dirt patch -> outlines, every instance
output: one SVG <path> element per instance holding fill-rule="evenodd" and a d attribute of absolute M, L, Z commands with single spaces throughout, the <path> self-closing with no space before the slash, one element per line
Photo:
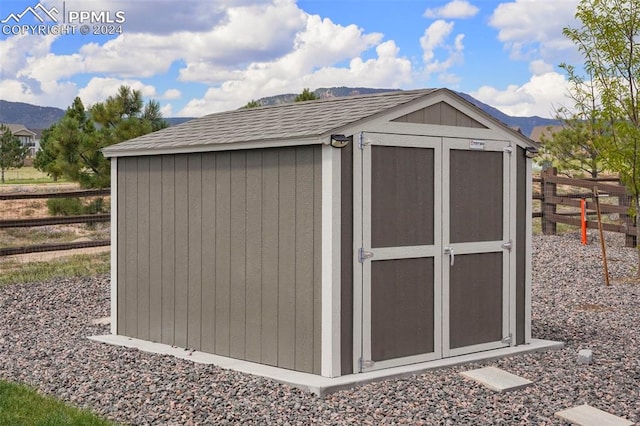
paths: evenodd
<path fill-rule="evenodd" d="M 0 261 L 0 264 L 5 263 L 12 263 L 21 264 L 33 262 L 43 262 L 75 255 L 84 254 L 99 254 L 109 252 L 111 247 L 106 246 L 104 247 L 97 247 L 77 249 L 60 251 L 50 252 L 33 253 L 2 257 Z"/>

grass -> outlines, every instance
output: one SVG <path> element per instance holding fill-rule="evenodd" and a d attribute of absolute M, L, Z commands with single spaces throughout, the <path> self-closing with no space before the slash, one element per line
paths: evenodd
<path fill-rule="evenodd" d="M 39 282 L 64 277 L 85 277 L 98 275 L 108 273 L 110 264 L 110 256 L 109 252 L 88 255 L 90 254 L 75 255 L 62 258 L 45 261 L 24 263 L 20 263 L 15 261 L 4 261 L 1 263 L 3 272 L 0 275 L 0 286 L 18 283 Z"/>
<path fill-rule="evenodd" d="M 5 171 L 5 184 L 31 184 L 54 183 L 53 179 L 46 174 L 38 170 L 31 166 L 25 166 L 18 169 L 10 169 Z M 65 182 L 61 179 L 58 179 L 58 182 Z"/>
<path fill-rule="evenodd" d="M 28 387 L 7 382 L 0 380 L 0 425 L 11 425 L 18 426 L 25 425 L 34 426 L 91 425 L 102 426 L 113 425 L 113 423 L 100 418 L 86 410 L 81 410 L 67 405 L 60 401 L 53 398 L 40 395 L 35 391 Z"/>

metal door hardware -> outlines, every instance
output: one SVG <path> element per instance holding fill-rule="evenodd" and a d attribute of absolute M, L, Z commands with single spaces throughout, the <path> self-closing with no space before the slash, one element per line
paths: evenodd
<path fill-rule="evenodd" d="M 374 253 L 373 252 L 367 251 L 362 248 L 360 248 L 358 254 L 358 259 L 361 264 L 362 262 L 363 264 L 364 260 L 369 259 L 374 257 Z"/>
<path fill-rule="evenodd" d="M 454 250 L 452 247 L 445 247 L 444 252 L 445 254 L 450 256 L 450 266 L 454 266 L 455 259 L 455 255 Z"/>

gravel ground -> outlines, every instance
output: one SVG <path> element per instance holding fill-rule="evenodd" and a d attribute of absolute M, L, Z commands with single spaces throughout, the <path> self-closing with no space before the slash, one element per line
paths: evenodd
<path fill-rule="evenodd" d="M 603 285 L 600 250 L 597 240 L 587 247 L 580 246 L 577 234 L 560 237 L 534 237 L 533 319 L 532 332 L 534 337 L 566 341 L 564 350 L 515 356 L 481 364 L 473 364 L 375 383 L 336 393 L 322 398 L 260 378 L 176 359 L 88 341 L 87 336 L 108 333 L 108 326 L 92 325 L 91 320 L 109 315 L 109 277 L 12 285 L 0 289 L 0 378 L 28 384 L 77 406 L 87 407 L 105 417 L 127 424 L 162 424 L 183 425 L 218 424 L 531 424 L 562 424 L 552 413 L 584 403 L 640 423 L 640 286 L 636 280 L 626 279 L 635 273 L 636 251 L 622 247 L 622 240 L 616 236 L 608 236 L 608 256 L 613 285 L 608 288 Z M 534 381 L 534 386 L 504 394 L 495 393 L 463 378 L 457 372 L 491 364 Z M 579 349 L 592 349 L 595 363 L 589 365 L 577 365 L 576 358 Z"/>

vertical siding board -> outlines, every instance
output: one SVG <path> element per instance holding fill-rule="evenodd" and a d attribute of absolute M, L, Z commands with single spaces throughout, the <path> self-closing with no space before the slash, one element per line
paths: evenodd
<path fill-rule="evenodd" d="M 126 177 L 124 186 L 126 191 L 126 208 L 125 212 L 126 230 L 124 237 L 126 248 L 126 284 L 125 295 L 127 300 L 126 304 L 125 323 L 125 335 L 133 337 L 137 337 L 137 325 L 138 321 L 137 312 L 138 297 L 137 290 L 138 283 L 137 282 L 138 275 L 137 264 L 137 215 L 138 205 L 137 182 L 137 159 L 132 159 L 125 162 Z"/>
<path fill-rule="evenodd" d="M 457 126 L 457 120 L 458 110 L 453 107 L 445 102 L 441 102 L 441 124 L 449 126 Z"/>
<path fill-rule="evenodd" d="M 150 157 L 149 172 L 150 181 L 149 186 L 149 257 L 150 272 L 149 276 L 150 286 L 149 290 L 150 294 L 149 339 L 155 342 L 161 341 L 162 302 L 162 272 L 161 268 L 162 262 L 162 185 L 161 187 L 162 159 L 158 156 Z"/>
<path fill-rule="evenodd" d="M 276 149 L 265 150 L 263 157 L 262 186 L 262 301 L 261 322 L 262 326 L 261 343 L 261 362 L 270 365 L 278 365 L 278 303 L 279 231 L 279 155 Z"/>
<path fill-rule="evenodd" d="M 175 279 L 175 345 L 181 347 L 187 347 L 188 308 L 189 250 L 189 231 L 188 226 L 189 222 L 188 189 L 188 155 L 177 155 L 175 159 Z"/>
<path fill-rule="evenodd" d="M 202 320 L 202 335 L 201 346 L 203 351 L 213 353 L 215 349 L 215 285 L 216 257 L 215 244 L 216 232 L 215 228 L 216 212 L 215 192 L 216 188 L 215 163 L 215 153 L 203 154 L 202 163 Z"/>
<path fill-rule="evenodd" d="M 117 317 L 118 330 L 118 334 L 126 334 L 127 285 L 127 276 L 126 271 L 127 259 L 126 242 L 125 237 L 127 234 L 126 224 L 127 189 L 126 185 L 127 171 L 126 163 L 131 159 L 120 159 L 118 162 L 118 201 L 117 206 L 118 228 L 117 226 L 118 237 L 117 241 L 118 247 L 118 264 L 117 279 L 118 291 L 117 295 L 118 303 Z"/>
<path fill-rule="evenodd" d="M 321 314 L 322 286 L 321 276 L 322 262 L 322 218 L 321 214 L 322 210 L 322 153 L 321 146 L 313 146 L 314 159 L 313 194 L 314 199 L 313 206 L 313 314 L 313 374 L 321 374 L 321 354 L 322 318 Z M 352 142 L 349 147 L 353 146 Z"/>
<path fill-rule="evenodd" d="M 137 212 L 137 262 L 138 266 L 137 283 L 137 312 L 138 320 L 136 337 L 145 340 L 149 340 L 150 296 L 150 272 L 149 251 L 150 247 L 149 240 L 150 235 L 149 222 L 149 157 L 139 157 L 137 163 L 138 163 L 137 172 L 138 177 L 137 184 L 137 201 L 138 205 Z"/>
<path fill-rule="evenodd" d="M 296 257 L 295 248 L 295 190 L 296 186 L 295 149 L 291 148 L 280 151 L 279 162 L 279 239 L 278 246 L 279 250 L 278 311 L 278 367 L 294 369 L 295 365 L 295 276 Z"/>
<path fill-rule="evenodd" d="M 262 150 L 255 150 L 247 154 L 246 211 L 246 305 L 246 329 L 245 333 L 246 343 L 246 350 L 245 359 L 259 363 L 261 359 L 261 347 L 262 289 L 262 206 Z"/>
<path fill-rule="evenodd" d="M 166 155 L 162 157 L 162 174 L 161 178 L 162 186 L 162 260 L 161 266 L 162 274 L 162 312 L 161 335 L 161 342 L 166 344 L 175 345 L 175 324 L 174 305 L 175 297 L 174 293 L 175 263 L 175 156 Z"/>
<path fill-rule="evenodd" d="M 246 163 L 247 151 L 237 151 L 231 154 L 231 263 L 230 314 L 230 356 L 236 358 L 245 358 L 245 331 L 246 309 L 246 189 Z"/>
<path fill-rule="evenodd" d="M 441 124 L 441 103 L 437 103 L 439 104 L 432 105 L 424 109 L 424 116 L 425 124 Z"/>
<path fill-rule="evenodd" d="M 301 147 L 296 149 L 295 226 L 295 251 L 296 255 L 295 276 L 295 367 L 296 371 L 313 372 L 313 340 L 314 334 L 313 319 L 314 305 L 313 252 L 314 246 L 313 242 L 314 232 L 313 226 L 314 210 L 314 186 L 313 147 Z"/>
<path fill-rule="evenodd" d="M 201 349 L 201 323 L 202 301 L 202 154 L 190 154 L 188 158 L 188 266 L 188 312 L 187 347 Z"/>
<path fill-rule="evenodd" d="M 353 155 L 353 142 L 342 150 L 341 157 L 341 271 L 341 346 L 341 374 L 344 375 L 353 373 L 353 302 L 354 298 L 353 291 L 353 241 L 354 237 L 353 224 Z"/>
<path fill-rule="evenodd" d="M 216 232 L 216 238 L 215 257 L 216 261 L 215 278 L 215 353 L 224 356 L 229 356 L 230 308 L 230 262 L 231 240 L 231 228 L 230 223 L 231 217 L 230 206 L 231 200 L 230 183 L 230 165 L 231 155 L 227 152 L 216 154 L 216 198 L 215 202 L 216 210 L 216 218 L 215 222 Z"/>

